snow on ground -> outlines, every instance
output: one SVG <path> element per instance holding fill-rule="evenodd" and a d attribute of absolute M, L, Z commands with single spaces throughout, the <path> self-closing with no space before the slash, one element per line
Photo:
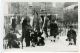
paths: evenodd
<path fill-rule="evenodd" d="M 52 40 L 50 39 L 53 39 L 53 37 L 46 38 L 45 41 L 45 46 L 41 46 L 31 47 L 32 46 L 28 47 L 24 47 L 22 50 L 22 48 L 18 49 L 13 48 L 11 49 L 6 49 L 3 51 L 8 52 L 15 52 L 13 51 L 17 52 L 21 52 L 20 51 L 22 52 L 31 51 L 29 52 L 33 51 L 37 51 L 35 52 L 40 51 L 38 52 L 45 51 L 46 52 L 51 51 L 49 52 L 53 51 L 52 52 L 58 51 L 62 51 L 63 53 L 63 51 L 67 52 L 65 51 L 70 52 L 77 52 L 78 50 L 78 45 L 74 46 L 76 45 L 68 45 L 68 41 L 64 40 L 67 38 L 66 35 L 68 30 L 66 29 L 67 30 L 64 29 L 59 35 L 59 39 L 57 39 L 55 43 L 50 41 Z M 65 32 L 66 32 L 66 33 L 65 34 Z"/>

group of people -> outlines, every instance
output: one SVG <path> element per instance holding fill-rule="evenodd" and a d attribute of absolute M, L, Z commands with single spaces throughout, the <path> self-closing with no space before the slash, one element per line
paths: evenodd
<path fill-rule="evenodd" d="M 26 47 L 29 46 L 30 46 L 30 42 L 31 42 L 33 47 L 35 47 L 36 44 L 38 46 L 45 45 L 45 41 L 44 43 L 45 38 L 46 37 L 52 36 L 54 36 L 55 39 L 58 34 L 58 25 L 54 22 L 56 21 L 51 19 L 51 17 L 53 16 L 49 15 L 46 17 L 42 15 L 41 16 L 42 22 L 41 23 L 41 27 L 40 29 L 39 19 L 37 22 L 37 24 L 36 24 L 33 22 L 35 25 L 32 25 L 35 27 L 31 27 L 30 22 L 30 21 L 27 16 L 23 21 L 22 26 L 22 42 L 25 38 Z M 48 33 L 48 29 L 50 29 L 50 36 Z M 45 36 L 44 38 L 42 35 L 43 35 L 43 33 L 45 33 L 44 37 Z M 50 24 L 48 26 L 48 21 Z M 55 40 L 54 41 L 55 43 Z"/>
<path fill-rule="evenodd" d="M 22 23 L 22 42 L 25 39 L 26 47 L 30 46 L 30 41 L 32 43 L 32 46 L 35 46 L 35 44 L 39 45 L 39 43 L 44 42 L 44 40 L 42 40 L 43 38 L 41 36 L 42 35 L 42 32 L 39 31 L 39 30 L 35 30 L 35 32 L 31 26 L 30 24 L 30 20 L 28 18 L 26 18 L 23 20 L 23 23 Z M 38 37 L 41 39 L 40 41 L 38 41 Z M 45 44 L 43 43 L 43 45 Z M 42 41 L 41 40 L 42 40 Z M 40 41 L 41 41 L 41 42 Z"/>
<path fill-rule="evenodd" d="M 22 49 L 23 47 L 23 42 L 25 39 L 26 47 L 33 46 L 33 47 L 38 46 L 44 46 L 45 45 L 45 41 L 44 41 L 46 36 L 47 39 L 47 37 L 52 36 L 54 37 L 54 40 L 50 40 L 55 42 L 55 40 L 58 34 L 59 34 L 58 30 L 58 26 L 56 22 L 55 24 L 55 19 L 52 18 L 55 18 L 51 15 L 46 16 L 46 17 L 42 15 L 41 16 L 41 21 L 42 19 L 41 26 L 40 28 L 39 21 L 40 20 L 37 20 L 37 24 L 35 26 L 33 21 L 33 26 L 30 25 L 30 20 L 28 16 L 25 17 L 22 23 L 22 35 L 20 39 L 20 40 L 17 38 L 16 33 L 18 33 L 18 31 L 16 31 L 16 19 L 14 19 L 16 18 L 12 19 L 12 28 L 8 34 L 6 35 L 5 39 L 8 39 L 8 42 L 7 47 L 11 48 L 12 47 L 16 48 L 20 48 L 19 45 L 21 44 L 18 42 L 21 41 L 22 45 Z M 76 33 L 73 29 L 71 25 L 70 28 L 70 29 L 67 34 L 67 39 L 65 40 L 69 40 L 69 45 L 73 44 L 71 43 L 72 39 L 71 41 L 72 38 L 74 43 L 76 46 Z M 49 33 L 50 31 L 50 34 L 48 34 L 48 33 L 48 29 L 50 29 Z M 44 34 L 42 33 L 45 33 L 45 37 L 41 36 Z M 49 26 L 48 24 L 49 22 Z"/>

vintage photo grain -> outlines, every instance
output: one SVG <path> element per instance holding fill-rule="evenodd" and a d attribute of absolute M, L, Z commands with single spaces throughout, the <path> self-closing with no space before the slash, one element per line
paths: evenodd
<path fill-rule="evenodd" d="M 78 46 L 77 42 L 78 43 L 77 39 L 78 33 L 78 2 L 7 2 L 5 5 L 5 9 L 7 10 L 3 12 L 5 13 L 4 16 L 4 25 L 5 35 L 3 41 L 3 47 L 5 51 L 10 50 L 10 51 L 14 49 L 17 50 L 21 49 L 26 51 L 32 51 L 30 50 L 37 51 L 54 51 L 52 52 L 58 51 L 62 51 L 71 52 L 69 51 L 77 52 L 78 50 Z"/>

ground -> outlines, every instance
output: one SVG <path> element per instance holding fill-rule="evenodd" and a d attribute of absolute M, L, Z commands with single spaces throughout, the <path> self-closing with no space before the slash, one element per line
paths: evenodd
<path fill-rule="evenodd" d="M 78 43 L 75 47 L 75 45 L 67 45 L 69 44 L 68 41 L 64 40 L 67 38 L 66 36 L 68 29 L 63 29 L 63 30 L 59 35 L 59 39 L 57 39 L 55 43 L 50 41 L 52 40 L 50 39 L 53 39 L 53 37 L 45 38 L 45 46 L 41 46 L 31 47 L 32 46 L 28 47 L 23 47 L 23 50 L 22 48 L 18 49 L 13 48 L 11 49 L 5 49 L 5 52 L 11 52 L 16 51 L 14 52 L 20 51 L 24 52 L 25 51 L 40 51 L 38 52 L 43 51 L 47 51 L 45 52 L 50 51 L 54 51 L 52 52 L 57 51 L 63 51 L 74 52 L 78 51 Z"/>

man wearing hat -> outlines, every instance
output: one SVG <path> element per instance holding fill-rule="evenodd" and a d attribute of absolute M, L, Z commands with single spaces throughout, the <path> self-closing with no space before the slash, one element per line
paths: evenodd
<path fill-rule="evenodd" d="M 27 47 L 31 46 L 30 45 L 30 32 L 32 28 L 31 28 L 30 24 L 30 20 L 28 16 L 26 16 L 23 21 L 22 26 L 22 42 L 25 37 L 26 48 Z"/>
<path fill-rule="evenodd" d="M 69 41 L 69 45 L 72 45 L 71 41 L 73 38 L 74 45 L 76 45 L 76 31 L 73 30 L 73 26 L 68 27 L 71 29 L 67 32 L 67 36 Z"/>
<path fill-rule="evenodd" d="M 56 37 L 58 33 L 58 27 L 56 23 L 55 24 L 55 20 L 51 20 L 50 27 L 50 36 L 53 36 L 54 38 L 53 42 L 54 41 L 55 42 Z"/>

